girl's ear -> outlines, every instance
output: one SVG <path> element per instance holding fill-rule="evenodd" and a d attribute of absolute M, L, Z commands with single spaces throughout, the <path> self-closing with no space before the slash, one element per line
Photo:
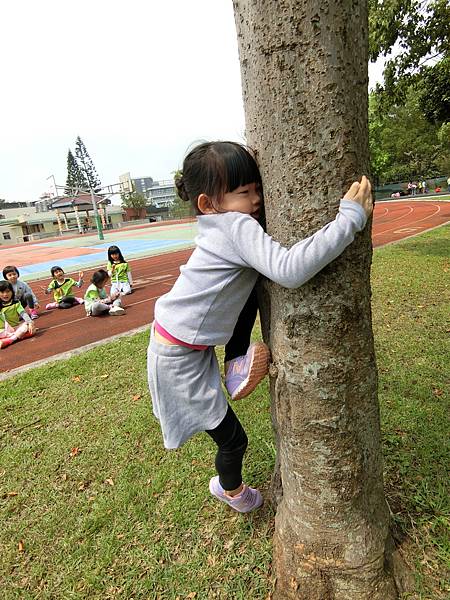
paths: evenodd
<path fill-rule="evenodd" d="M 198 210 L 203 214 L 212 214 L 216 212 L 214 208 L 210 197 L 203 193 L 198 196 L 197 204 L 198 208 Z"/>

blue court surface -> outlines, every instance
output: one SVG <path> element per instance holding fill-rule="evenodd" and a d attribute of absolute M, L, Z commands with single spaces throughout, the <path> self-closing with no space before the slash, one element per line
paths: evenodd
<path fill-rule="evenodd" d="M 119 247 L 124 257 L 128 261 L 185 249 L 194 247 L 197 233 L 197 225 L 195 221 L 175 223 L 166 222 L 157 226 L 153 224 L 136 228 L 120 228 L 104 231 L 104 239 L 100 240 L 96 232 L 77 236 L 59 237 L 41 241 L 12 246 L 0 246 L 0 267 L 7 265 L 17 265 L 22 279 L 27 280 L 50 278 L 50 270 L 52 266 L 59 266 L 75 277 L 77 273 L 93 267 L 106 266 L 108 260 L 107 251 L 108 247 L 115 245 Z"/>
<path fill-rule="evenodd" d="M 56 257 L 51 260 L 19 267 L 22 279 L 30 279 L 47 274 L 50 278 L 50 270 L 52 266 L 57 265 L 61 267 L 65 272 L 72 273 L 83 270 L 90 267 L 107 264 L 107 248 L 114 243 L 108 242 L 96 245 L 88 246 L 89 250 L 98 250 L 96 252 L 69 257 L 64 258 Z M 119 246 L 125 259 L 128 260 L 135 258 L 148 256 L 165 252 L 178 250 L 192 245 L 192 240 L 186 239 L 160 240 L 124 240 L 122 239 Z M 41 243 L 40 246 L 44 246 L 55 247 L 55 243 Z M 85 249 L 86 247 L 80 246 L 79 249 Z M 105 252 L 97 252 L 103 250 Z"/>
<path fill-rule="evenodd" d="M 75 271 L 82 271 L 85 269 L 99 265 L 106 265 L 108 260 L 107 253 L 110 243 L 92 247 L 100 249 L 105 248 L 105 253 L 82 254 L 68 258 L 60 258 L 53 260 L 20 267 L 20 275 L 22 279 L 36 277 L 42 273 L 46 273 L 50 276 L 50 269 L 56 264 L 69 274 Z M 179 250 L 186 247 L 188 240 L 170 240 L 172 241 L 151 242 L 147 244 L 134 244 L 130 241 L 127 245 L 121 242 L 120 247 L 125 260 L 129 260 L 138 256 L 148 256 L 154 253 L 147 250 Z"/>

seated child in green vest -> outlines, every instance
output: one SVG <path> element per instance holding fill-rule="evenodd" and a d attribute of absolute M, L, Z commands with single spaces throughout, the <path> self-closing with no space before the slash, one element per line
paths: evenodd
<path fill-rule="evenodd" d="M 85 303 L 82 297 L 75 297 L 72 291 L 74 287 L 80 288 L 83 284 L 83 272 L 79 272 L 79 278 L 78 282 L 71 278 L 65 276 L 64 270 L 59 266 L 53 266 L 51 269 L 51 273 L 53 280 L 45 291 L 46 294 L 53 292 L 54 298 L 54 302 L 49 303 L 45 306 L 47 310 L 56 308 L 67 309 L 79 304 Z"/>
<path fill-rule="evenodd" d="M 3 277 L 5 280 L 10 282 L 13 288 L 15 297 L 22 305 L 25 308 L 32 319 L 37 319 L 39 316 L 37 310 L 39 306 L 38 300 L 29 285 L 19 279 L 20 274 L 18 268 L 13 265 L 9 265 L 3 268 Z"/>
<path fill-rule="evenodd" d="M 34 323 L 20 302 L 15 299 L 14 291 L 12 285 L 9 281 L 0 281 L 0 350 L 21 339 L 34 335 L 35 331 Z"/>
<path fill-rule="evenodd" d="M 111 278 L 111 293 L 117 292 L 121 295 L 131 294 L 132 278 L 128 262 L 126 262 L 120 250 L 117 246 L 110 246 L 108 249 L 108 258 L 107 269 L 108 273 Z"/>
<path fill-rule="evenodd" d="M 91 284 L 87 289 L 84 298 L 86 312 L 88 316 L 99 316 L 107 313 L 114 316 L 125 314 L 125 310 L 122 307 L 120 296 L 118 292 L 112 293 L 109 297 L 106 292 L 105 287 L 109 282 L 110 278 L 107 271 L 103 269 L 100 269 L 92 274 Z"/>

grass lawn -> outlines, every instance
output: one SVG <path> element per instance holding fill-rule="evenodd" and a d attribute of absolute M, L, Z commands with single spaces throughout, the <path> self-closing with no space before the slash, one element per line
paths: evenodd
<path fill-rule="evenodd" d="M 177 451 L 163 451 L 159 429 L 150 412 L 145 369 L 146 334 L 138 334 L 46 368 L 36 369 L 2 383 L 0 421 L 0 586 L 2 599 L 121 599 L 172 600 L 181 599 L 266 600 L 272 588 L 271 559 L 273 513 L 268 504 L 252 515 L 238 515 L 209 496 L 207 485 L 213 471 L 214 449 L 207 435 L 201 434 Z M 373 268 L 374 320 L 378 358 L 387 493 L 401 553 L 415 573 L 417 592 L 409 598 L 432 600 L 448 598 L 449 514 L 448 497 L 449 434 L 448 341 L 449 272 L 448 241 L 450 231 L 448 227 L 375 251 Z M 250 444 L 245 467 L 245 478 L 263 489 L 267 488 L 274 460 L 267 387 L 264 383 L 250 398 L 233 405 L 249 434 Z"/>

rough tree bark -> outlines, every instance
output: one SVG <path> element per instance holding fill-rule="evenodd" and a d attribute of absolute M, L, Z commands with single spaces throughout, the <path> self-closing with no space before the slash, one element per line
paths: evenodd
<path fill-rule="evenodd" d="M 267 296 L 262 318 L 265 337 L 269 340 L 275 366 L 271 380 L 273 418 L 277 440 L 280 487 L 274 541 L 275 599 L 318 600 L 391 600 L 398 595 L 389 567 L 389 538 L 388 513 L 383 490 L 376 364 L 372 337 L 369 276 L 371 257 L 370 229 L 369 225 L 344 254 L 299 290 L 289 291 L 269 282 L 266 286 Z M 321 227 L 335 217 L 340 198 L 351 182 L 368 170 L 367 85 L 367 0 L 234 0 L 243 86 L 247 143 L 256 150 L 263 176 L 267 231 L 283 244 L 290 245 Z"/>

